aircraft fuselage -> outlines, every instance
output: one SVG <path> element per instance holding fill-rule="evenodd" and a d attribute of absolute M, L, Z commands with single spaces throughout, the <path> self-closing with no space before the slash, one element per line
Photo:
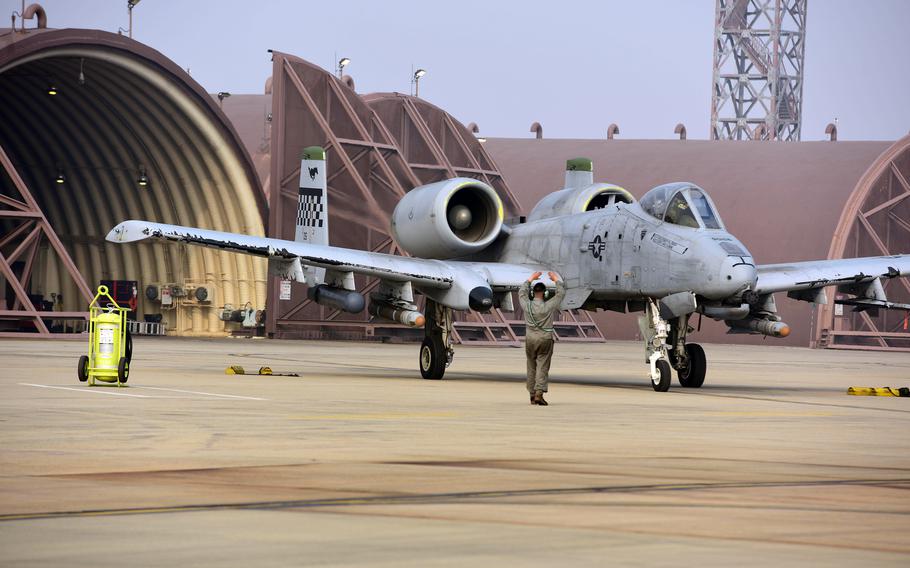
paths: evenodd
<path fill-rule="evenodd" d="M 570 292 L 566 307 L 580 307 L 586 300 L 595 304 L 604 301 L 658 298 L 679 292 L 691 292 L 710 300 L 732 299 L 756 284 L 756 270 L 752 256 L 739 240 L 725 230 L 696 229 L 672 224 L 651 217 L 636 203 L 618 203 L 602 209 L 530 222 L 514 226 L 500 257 L 501 262 L 553 266 L 563 277 Z"/>

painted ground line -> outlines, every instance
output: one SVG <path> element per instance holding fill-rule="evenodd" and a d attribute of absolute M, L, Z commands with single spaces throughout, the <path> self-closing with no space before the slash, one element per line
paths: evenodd
<path fill-rule="evenodd" d="M 38 384 L 28 383 L 17 383 L 20 385 L 41 388 L 65 390 L 86 393 L 92 393 L 118 396 L 122 396 L 144 398 L 154 398 L 147 395 L 108 391 L 106 390 L 84 387 L 80 388 Z"/>
<path fill-rule="evenodd" d="M 264 398 L 246 396 L 225 394 L 196 391 L 158 387 L 142 386 L 135 386 L 131 388 L 176 392 L 188 394 L 193 394 L 207 396 L 231 398 L 240 399 L 260 401 L 264 401 L 269 400 Z"/>

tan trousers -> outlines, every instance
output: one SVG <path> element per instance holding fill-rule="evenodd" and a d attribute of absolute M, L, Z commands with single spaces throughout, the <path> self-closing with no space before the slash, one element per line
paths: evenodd
<path fill-rule="evenodd" d="M 553 346 L 554 342 L 551 336 L 539 336 L 535 334 L 528 334 L 525 339 L 526 345 L 527 367 L 527 388 L 530 393 L 537 391 L 548 392 L 548 377 L 553 351 Z"/>

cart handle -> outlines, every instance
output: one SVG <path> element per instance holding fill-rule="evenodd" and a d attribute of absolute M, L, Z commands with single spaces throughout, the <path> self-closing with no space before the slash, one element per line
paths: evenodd
<path fill-rule="evenodd" d="M 106 307 L 111 311 L 116 310 L 126 311 L 126 309 L 120 306 L 109 293 L 108 287 L 104 285 L 100 285 L 95 296 L 89 306 L 90 309 L 96 306 L 100 306 L 99 299 L 106 298 L 109 302 Z"/>

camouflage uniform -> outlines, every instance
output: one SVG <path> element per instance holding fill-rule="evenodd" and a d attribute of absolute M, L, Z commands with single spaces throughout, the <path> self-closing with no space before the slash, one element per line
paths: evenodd
<path fill-rule="evenodd" d="M 565 285 L 561 279 L 556 284 L 556 292 L 549 300 L 530 299 L 531 283 L 526 281 L 519 290 L 519 298 L 520 304 L 525 314 L 526 324 L 527 389 L 532 395 L 535 391 L 548 392 L 548 376 L 553 350 L 553 318 L 558 311 L 565 293 Z"/>

